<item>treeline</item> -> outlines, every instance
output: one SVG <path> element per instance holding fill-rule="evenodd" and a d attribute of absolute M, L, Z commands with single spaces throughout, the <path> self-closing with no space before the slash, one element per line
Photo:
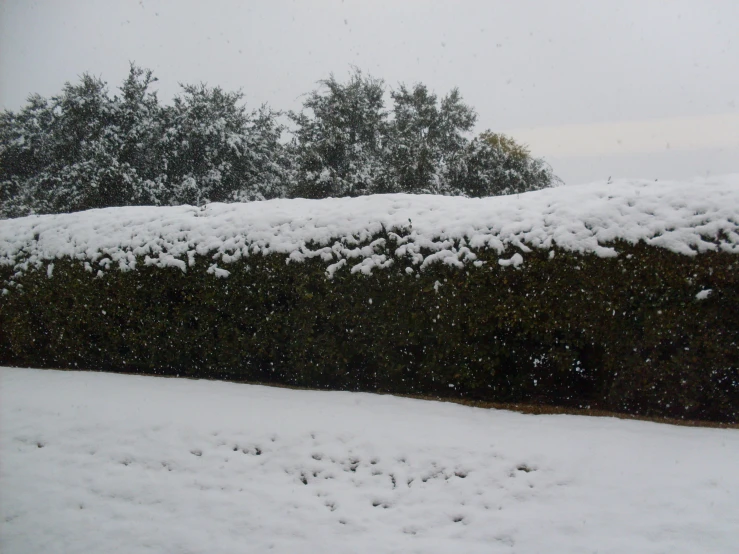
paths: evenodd
<path fill-rule="evenodd" d="M 127 205 L 169 205 L 258 200 L 286 197 L 320 198 L 397 192 L 479 196 L 510 194 L 547 187 L 558 181 L 548 164 L 508 137 L 488 131 L 469 139 L 477 115 L 455 89 L 441 99 L 423 84 L 401 85 L 388 94 L 392 104 L 387 107 L 385 83 L 355 69 L 345 83 L 331 76 L 305 96 L 301 112 L 277 112 L 266 106 L 249 112 L 243 104 L 243 94 L 204 85 L 183 85 L 171 105 L 161 105 L 152 86 L 157 80 L 150 71 L 132 64 L 128 76 L 112 97 L 104 80 L 85 73 L 76 84 L 66 83 L 61 93 L 49 99 L 32 94 L 24 108 L 0 114 L 0 218 Z"/>

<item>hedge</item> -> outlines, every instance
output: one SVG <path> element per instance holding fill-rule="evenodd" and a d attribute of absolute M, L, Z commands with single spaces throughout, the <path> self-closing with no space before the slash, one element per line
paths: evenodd
<path fill-rule="evenodd" d="M 209 274 L 210 256 L 198 256 L 187 272 L 139 264 L 136 271 L 111 270 L 96 276 L 96 268 L 68 258 L 13 276 L 14 285 L 0 299 L 0 364 L 21 366 L 86 369 L 264 382 L 337 390 L 377 391 L 597 409 L 646 415 L 739 423 L 739 258 L 723 251 L 686 256 L 653 246 L 617 242 L 618 257 L 606 258 L 560 250 L 533 250 L 519 267 L 499 265 L 500 253 L 483 249 L 474 250 L 482 264 L 459 269 L 438 263 L 408 275 L 399 263 L 367 275 L 344 270 L 327 279 L 326 264 L 316 258 L 289 264 L 283 254 L 257 255 L 230 263 L 228 279 Z M 1 282 L 10 282 L 13 268 L 0 266 Z M 367 237 L 366 245 L 382 236 Z"/>

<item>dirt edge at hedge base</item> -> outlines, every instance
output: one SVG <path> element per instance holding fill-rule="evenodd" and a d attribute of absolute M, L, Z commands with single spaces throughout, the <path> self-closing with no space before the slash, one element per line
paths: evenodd
<path fill-rule="evenodd" d="M 685 420 L 662 417 L 655 417 L 593 409 L 580 409 L 568 407 L 539 404 L 504 403 L 489 402 L 449 397 L 437 397 L 425 395 L 399 394 L 388 392 L 360 392 L 364 394 L 374 394 L 382 396 L 388 395 L 400 398 L 451 403 L 479 409 L 494 410 L 505 410 L 530 415 L 568 415 L 594 417 L 609 417 L 618 419 L 650 422 L 659 424 L 701 428 L 734 429 L 739 430 L 739 423 L 728 423 L 694 420 Z M 6 366 L 18 369 L 41 369 L 45 371 L 84 372 L 172 379 L 201 380 L 286 389 L 300 391 L 335 392 L 358 392 L 295 386 L 270 382 L 261 382 L 226 379 L 212 379 L 205 377 L 197 377 L 125 372 L 110 372 L 88 369 L 45 368 L 33 368 Z"/>

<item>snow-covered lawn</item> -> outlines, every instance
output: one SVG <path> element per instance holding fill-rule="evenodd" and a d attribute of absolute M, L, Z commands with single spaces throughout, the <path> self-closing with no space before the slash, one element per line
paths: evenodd
<path fill-rule="evenodd" d="M 574 416 L 537 416 L 369 394 L 301 391 L 226 383 L 91 373 L 2 368 L 0 374 L 0 550 L 5 554 L 37 552 L 124 553 L 366 552 L 657 553 L 736 553 L 739 545 L 739 431 L 671 426 L 644 422 Z"/>

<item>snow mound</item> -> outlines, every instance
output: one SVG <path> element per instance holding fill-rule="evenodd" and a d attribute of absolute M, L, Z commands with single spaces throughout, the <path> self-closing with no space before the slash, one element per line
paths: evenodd
<path fill-rule="evenodd" d="M 516 195 L 478 199 L 400 194 L 317 200 L 275 200 L 243 204 L 210 204 L 200 208 L 190 206 L 112 208 L 69 214 L 36 216 L 0 221 L 0 264 L 16 266 L 19 271 L 66 257 L 97 263 L 101 271 L 117 266 L 122 270 L 135 269 L 137 263 L 188 270 L 196 255 L 207 255 L 226 264 L 256 254 L 281 253 L 291 263 L 317 257 L 326 262 L 328 277 L 346 265 L 353 272 L 369 273 L 375 268 L 388 267 L 400 258 L 421 270 L 436 261 L 459 267 L 480 261 L 471 249 L 487 248 L 502 254 L 511 247 L 518 250 L 499 263 L 519 267 L 530 248 L 547 249 L 554 247 L 606 257 L 617 256 L 614 241 L 643 242 L 686 255 L 718 250 L 739 254 L 739 174 L 684 182 L 621 181 L 555 188 Z M 228 277 L 228 271 L 215 264 L 208 271 L 218 277 Z M 376 238 L 387 230 L 387 238 Z"/>
<path fill-rule="evenodd" d="M 739 431 L 678 427 L 636 421 L 570 416 L 537 416 L 361 393 L 301 391 L 226 383 L 92 373 L 0 368 L 0 491 L 0 551 L 6 554 L 33 552 L 175 552 L 488 553 L 492 552 L 541 553 L 736 553 L 736 532 L 739 521 Z"/>

